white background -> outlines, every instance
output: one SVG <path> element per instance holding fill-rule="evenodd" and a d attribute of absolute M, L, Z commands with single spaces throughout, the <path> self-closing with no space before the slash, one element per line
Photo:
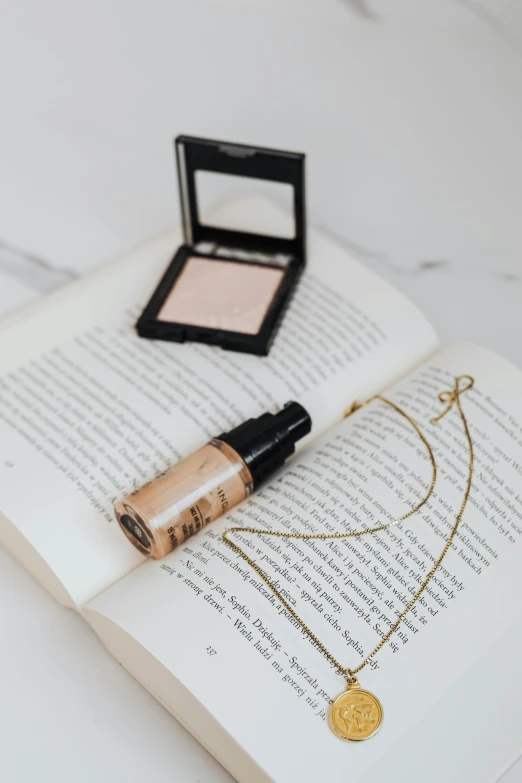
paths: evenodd
<path fill-rule="evenodd" d="M 430 316 L 444 342 L 469 338 L 497 350 L 522 366 L 522 2 L 516 0 L 268 0 L 92 0 L 0 0 L 0 312 L 7 312 L 179 223 L 171 139 L 179 132 L 307 152 L 309 222 L 337 239 L 357 257 L 401 288 Z M 2 781 L 70 783 L 166 780 L 188 783 L 230 781 L 229 776 L 165 711 L 107 655 L 81 618 L 58 607 L 4 552 L 0 551 L 0 664 L 2 673 L 0 774 Z M 521 761 L 503 779 L 508 783 L 522 781 Z"/>

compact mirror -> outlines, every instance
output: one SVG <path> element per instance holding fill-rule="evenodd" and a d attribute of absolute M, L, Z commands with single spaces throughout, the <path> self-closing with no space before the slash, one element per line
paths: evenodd
<path fill-rule="evenodd" d="M 142 337 L 180 342 L 189 341 L 218 345 L 226 349 L 266 356 L 274 339 L 306 263 L 305 172 L 305 156 L 301 153 L 178 135 L 175 142 L 183 226 L 183 244 L 179 247 L 137 323 L 137 331 Z"/>
<path fill-rule="evenodd" d="M 212 215 L 220 205 L 246 198 L 259 197 L 274 203 L 281 208 L 276 225 L 273 218 L 267 223 L 265 212 L 252 209 L 242 220 L 241 230 L 247 232 L 264 236 L 273 236 L 286 239 L 295 239 L 296 229 L 294 213 L 294 187 L 288 183 L 197 169 L 195 173 L 198 220 L 201 225 L 218 229 L 237 230 L 237 225 L 224 213 L 219 217 Z"/>

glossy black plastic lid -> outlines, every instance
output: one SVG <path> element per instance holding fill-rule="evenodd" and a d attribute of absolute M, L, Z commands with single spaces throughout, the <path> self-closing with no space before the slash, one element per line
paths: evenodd
<path fill-rule="evenodd" d="M 185 136 L 179 136 L 175 141 L 181 204 L 185 239 L 186 244 L 193 246 L 206 242 L 270 254 L 282 253 L 305 261 L 306 230 L 305 225 L 305 191 L 304 168 L 305 158 L 303 154 Z M 205 224 L 200 215 L 196 176 L 201 171 L 243 177 L 290 185 L 294 191 L 292 200 L 295 231 L 292 237 L 273 236 Z"/>
<path fill-rule="evenodd" d="M 287 459 L 295 452 L 295 443 L 311 432 L 312 422 L 309 414 L 301 404 L 290 400 L 277 414 L 266 413 L 257 418 L 250 419 L 227 433 L 219 434 L 218 439 L 227 443 L 240 455 L 249 469 L 256 487 L 284 464 Z"/>

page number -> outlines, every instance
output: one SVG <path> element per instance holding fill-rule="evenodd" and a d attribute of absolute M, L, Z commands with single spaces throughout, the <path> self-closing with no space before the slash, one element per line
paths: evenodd
<path fill-rule="evenodd" d="M 207 646 L 206 651 L 209 656 L 213 656 L 217 654 L 217 652 L 213 647 L 209 646 Z"/>

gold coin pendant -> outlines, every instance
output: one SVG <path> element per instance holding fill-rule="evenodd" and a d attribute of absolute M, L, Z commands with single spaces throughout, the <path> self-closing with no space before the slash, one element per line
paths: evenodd
<path fill-rule="evenodd" d="M 356 681 L 348 684 L 347 690 L 336 698 L 330 706 L 329 719 L 330 725 L 334 733 L 340 738 L 347 741 L 362 741 L 370 738 L 379 730 L 383 717 L 382 707 L 378 699 L 371 692 L 361 689 L 360 684 Z"/>

